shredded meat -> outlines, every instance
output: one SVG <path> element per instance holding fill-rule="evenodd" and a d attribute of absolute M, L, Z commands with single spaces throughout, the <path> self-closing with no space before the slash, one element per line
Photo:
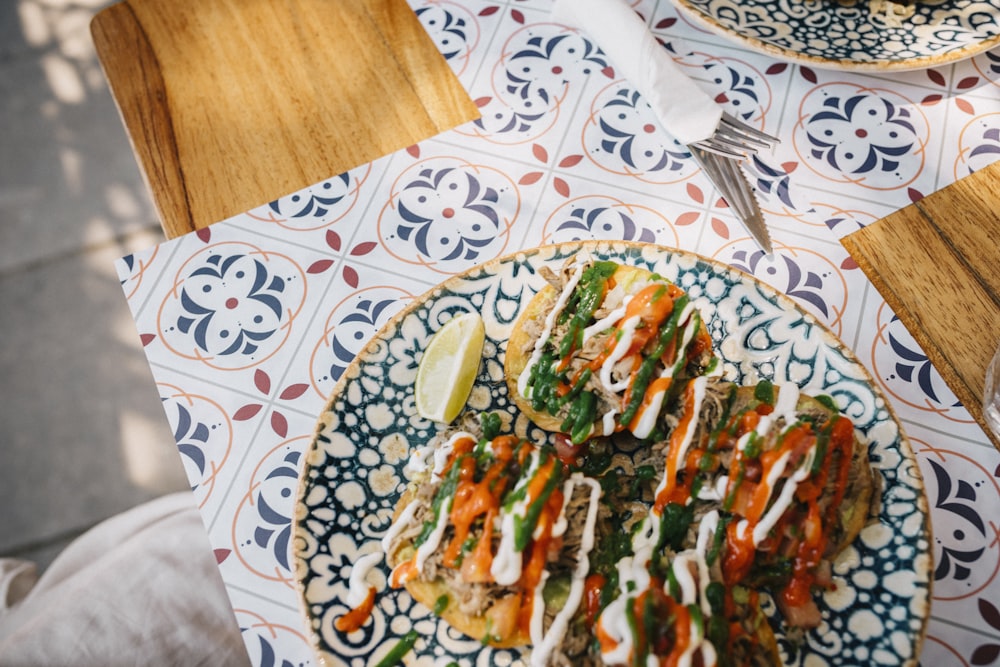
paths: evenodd
<path fill-rule="evenodd" d="M 565 284 L 562 278 L 554 272 L 547 266 L 544 265 L 539 268 L 539 273 L 557 292 L 561 292 Z"/>
<path fill-rule="evenodd" d="M 473 616 L 483 615 L 501 599 L 519 592 L 517 586 L 502 586 L 495 583 L 468 583 L 462 578 L 460 570 L 445 566 L 443 562 L 444 546 L 428 557 L 418 578 L 425 581 L 443 581 L 456 602 L 461 612 Z M 561 539 L 561 548 L 552 550 L 547 568 L 551 577 L 570 576 L 575 568 L 578 552 L 581 545 L 589 502 L 590 488 L 585 485 L 576 485 L 566 508 L 567 528 Z M 411 486 L 412 502 L 417 505 L 413 518 L 389 546 L 388 553 L 393 554 L 406 545 L 411 545 L 423 529 L 424 523 L 433 520 L 432 503 L 441 485 L 440 481 L 431 481 L 429 475 L 424 475 Z M 438 435 L 435 444 L 443 443 L 460 430 L 478 437 L 482 435 L 478 420 L 471 421 L 463 419 L 458 426 Z M 493 552 L 496 553 L 501 533 L 498 517 L 493 534 Z M 448 544 L 454 536 L 454 528 L 449 525 L 442 538 L 441 545 Z M 557 610 L 547 610 L 545 626 L 550 624 Z M 476 533 L 481 537 L 483 528 L 479 527 Z"/>

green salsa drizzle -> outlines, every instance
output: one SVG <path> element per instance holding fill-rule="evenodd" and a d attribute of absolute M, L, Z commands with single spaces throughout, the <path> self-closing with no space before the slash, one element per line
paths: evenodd
<path fill-rule="evenodd" d="M 721 552 L 728 525 L 733 518 L 728 515 L 720 518 L 718 527 L 713 536 L 713 540 L 711 546 L 706 555 L 706 562 L 711 566 L 719 556 Z"/>
<path fill-rule="evenodd" d="M 685 294 L 679 297 L 674 304 L 673 311 L 668 323 L 661 331 L 655 348 L 648 356 L 643 359 L 632 386 L 632 393 L 629 403 L 623 411 L 620 420 L 621 424 L 629 424 L 635 416 L 641 406 L 647 389 L 652 379 L 652 375 L 673 338 L 678 335 L 679 319 L 690 297 Z M 678 360 L 676 366 L 681 368 L 686 362 L 684 350 L 677 350 Z M 699 327 L 699 318 L 696 312 L 691 325 Z"/>
<path fill-rule="evenodd" d="M 559 351 L 560 357 L 564 358 L 568 356 L 576 349 L 582 346 L 583 340 L 583 332 L 603 300 L 607 282 L 618 268 L 615 263 L 606 261 L 599 261 L 585 269 L 577 286 L 564 308 L 563 313 L 573 313 L 569 318 L 567 334 L 561 342 Z"/>
<path fill-rule="evenodd" d="M 638 636 L 637 620 L 635 614 L 634 605 L 630 604 L 625 604 L 625 615 L 628 626 L 633 637 Z M 644 656 L 640 655 L 638 651 L 633 650 L 633 665 L 637 666 L 642 665 Z"/>
<path fill-rule="evenodd" d="M 592 392 L 586 391 L 580 393 L 576 400 L 571 403 L 566 419 L 561 424 L 561 430 L 570 434 L 570 438 L 573 444 L 580 444 L 585 441 L 592 431 L 592 426 L 596 416 L 597 396 Z"/>
<path fill-rule="evenodd" d="M 816 449 L 816 454 L 811 466 L 810 472 L 813 477 L 819 474 L 824 464 L 832 433 L 833 424 L 835 420 L 831 419 L 824 427 L 817 432 Z"/>
<path fill-rule="evenodd" d="M 453 496 L 457 488 L 461 466 L 461 462 L 467 454 L 456 460 L 449 470 L 433 500 L 432 505 L 432 510 L 433 520 L 425 521 L 420 533 L 414 541 L 414 545 L 418 547 L 424 543 L 432 534 L 439 519 L 441 509 L 445 501 Z"/>
<path fill-rule="evenodd" d="M 689 612 L 697 634 L 704 636 L 704 618 L 701 610 L 696 604 L 691 604 L 687 606 Z"/>
<path fill-rule="evenodd" d="M 401 662 L 404 656 L 412 650 L 416 642 L 419 637 L 419 633 L 415 630 L 410 630 L 376 665 L 376 667 L 391 667 Z"/>
<path fill-rule="evenodd" d="M 754 398 L 761 403 L 769 405 L 773 405 L 775 401 L 775 395 L 773 383 L 765 378 L 759 381 L 754 390 Z"/>
<path fill-rule="evenodd" d="M 711 431 L 708 442 L 706 446 L 706 451 L 713 454 L 717 449 L 720 435 L 725 432 L 725 425 L 728 423 L 732 409 L 736 399 L 736 391 L 735 386 L 731 387 L 721 414 L 717 422 Z"/>
<path fill-rule="evenodd" d="M 528 507 L 523 520 L 515 516 L 515 551 L 523 551 L 535 529 L 540 514 L 552 492 L 561 481 L 561 467 L 556 465 L 548 478 L 541 494 Z"/>
<path fill-rule="evenodd" d="M 544 410 L 552 413 L 557 412 L 561 399 L 557 392 L 560 377 L 556 372 L 557 360 L 551 352 L 545 350 L 540 357 L 538 362 L 530 368 L 528 386 L 530 387 L 532 408 L 539 411 Z"/>
<path fill-rule="evenodd" d="M 839 409 L 834 399 L 830 396 L 825 394 L 814 396 L 815 400 L 816 400 L 829 409 L 836 412 L 839 412 Z"/>
<path fill-rule="evenodd" d="M 738 470 L 735 479 L 731 482 L 732 490 L 724 500 L 723 507 L 727 512 L 731 510 L 735 501 L 737 492 L 744 479 L 745 473 L 745 468 L 744 461 L 740 459 Z"/>
<path fill-rule="evenodd" d="M 667 584 L 666 589 L 670 596 L 676 599 L 680 598 L 681 594 L 680 586 L 675 574 L 672 566 L 666 569 L 666 580 Z"/>
<path fill-rule="evenodd" d="M 529 375 L 532 408 L 555 415 L 569 402 L 569 412 L 561 427 L 562 431 L 569 432 L 573 444 L 581 444 L 590 434 L 596 412 L 597 396 L 594 392 L 584 389 L 593 372 L 585 370 L 567 394 L 561 394 L 560 389 L 567 380 L 565 372 L 558 371 L 560 360 L 569 356 L 583 344 L 583 333 L 604 298 L 607 282 L 617 269 L 617 264 L 610 262 L 596 262 L 584 271 L 577 286 L 560 315 L 561 321 L 568 319 L 568 332 L 561 342 L 557 351 L 546 349 L 536 364 L 532 366 Z"/>
<path fill-rule="evenodd" d="M 661 518 L 661 529 L 656 551 L 661 551 L 665 545 L 678 552 L 681 548 L 683 541 L 694 518 L 694 504 L 685 504 L 670 502 L 664 508 Z"/>
<path fill-rule="evenodd" d="M 590 477 L 598 477 L 608 469 L 612 461 L 612 452 L 608 449 L 598 449 L 592 446 L 587 451 L 580 466 L 580 471 Z M 602 477 L 602 488 L 604 487 Z"/>
<path fill-rule="evenodd" d="M 480 418 L 480 422 L 484 439 L 488 441 L 491 441 L 500 435 L 503 424 L 499 413 L 495 412 L 483 413 Z"/>

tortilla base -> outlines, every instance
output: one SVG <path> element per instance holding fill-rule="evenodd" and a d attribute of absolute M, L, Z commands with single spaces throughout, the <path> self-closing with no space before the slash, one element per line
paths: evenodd
<path fill-rule="evenodd" d="M 487 613 L 473 616 L 461 611 L 453 593 L 442 578 L 431 581 L 415 579 L 403 583 L 413 599 L 434 611 L 443 595 L 448 597 L 448 604 L 439 616 L 460 632 L 487 645 L 499 648 L 511 648 L 525 646 L 531 643 L 530 635 L 519 627 L 508 637 L 498 641 L 494 636 L 487 639 L 491 623 Z M 392 568 L 408 559 L 401 557 L 405 553 L 411 553 L 413 548 L 412 544 L 403 544 L 387 556 L 387 561 Z M 401 497 L 393 516 L 394 523 L 404 509 L 414 498 L 415 494 L 411 486 Z"/>
<path fill-rule="evenodd" d="M 559 294 L 553 285 L 548 284 L 530 300 L 517 320 L 508 341 L 504 364 L 505 374 L 509 392 L 519 410 L 541 429 L 554 432 L 563 432 L 561 418 L 534 409 L 530 401 L 522 396 L 518 390 L 518 379 L 527 367 L 535 344 L 535 338 L 529 334 L 527 323 L 536 320 L 543 322 L 559 298 Z M 646 269 L 620 264 L 613 275 L 615 282 L 628 290 L 634 283 L 651 279 L 654 274 Z M 595 429 L 600 426 L 600 422 L 595 422 Z"/>

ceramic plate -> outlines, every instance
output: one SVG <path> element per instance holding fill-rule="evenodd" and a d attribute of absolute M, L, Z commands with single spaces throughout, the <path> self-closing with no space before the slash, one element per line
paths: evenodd
<path fill-rule="evenodd" d="M 1000 0 L 918 0 L 911 16 L 890 21 L 869 10 L 869 0 L 853 0 L 851 7 L 836 0 L 672 0 L 682 13 L 704 27 L 743 44 L 779 58 L 822 67 L 846 70 L 879 71 L 916 69 L 936 66 L 970 57 L 1000 44 Z"/>
<path fill-rule="evenodd" d="M 487 332 L 484 360 L 468 406 L 476 410 L 503 410 L 517 417 L 503 378 L 504 344 L 523 305 L 545 284 L 537 269 L 545 264 L 557 270 L 569 256 L 582 252 L 655 271 L 686 289 L 702 312 L 728 377 L 744 383 L 767 377 L 777 382 L 793 381 L 809 392 L 830 394 L 870 442 L 870 457 L 883 482 L 880 522 L 871 525 L 835 562 L 836 589 L 818 600 L 826 621 L 799 648 L 784 640 L 780 644 L 788 665 L 916 664 L 929 610 L 932 560 L 927 504 L 917 462 L 887 403 L 862 365 L 830 331 L 791 301 L 748 275 L 696 255 L 651 245 L 616 242 L 590 242 L 548 246 L 523 252 L 476 268 L 439 285 L 400 313 L 369 343 L 339 381 L 305 458 L 295 516 L 294 560 L 302 604 L 317 652 L 328 664 L 373 665 L 413 630 L 419 637 L 406 662 L 442 667 L 457 659 L 463 665 L 521 664 L 521 652 L 489 648 L 452 630 L 404 591 L 387 589 L 388 567 L 384 564 L 368 578 L 380 591 L 373 616 L 361 631 L 342 636 L 332 622 L 348 609 L 344 603 L 351 566 L 360 556 L 377 550 L 406 482 L 404 468 L 410 450 L 431 440 L 439 427 L 416 415 L 412 388 L 420 356 L 433 332 L 459 311 L 481 312 Z"/>

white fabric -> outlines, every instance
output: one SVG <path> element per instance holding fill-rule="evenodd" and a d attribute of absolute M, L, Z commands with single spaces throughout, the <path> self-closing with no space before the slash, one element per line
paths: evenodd
<path fill-rule="evenodd" d="M 557 0 L 550 16 L 553 22 L 582 30 L 595 41 L 612 62 L 615 68 L 642 96 L 650 105 L 663 128 L 684 145 L 709 138 L 719 125 L 724 109 L 684 74 L 648 29 L 643 21 L 624 0 Z"/>
<path fill-rule="evenodd" d="M 71 543 L 34 584 L 34 565 L 18 559 L 0 559 L 0 665 L 7 667 L 64 665 L 114 667 L 120 665 L 247 665 L 249 658 L 192 494 L 178 493 L 154 500 L 103 522 Z"/>

